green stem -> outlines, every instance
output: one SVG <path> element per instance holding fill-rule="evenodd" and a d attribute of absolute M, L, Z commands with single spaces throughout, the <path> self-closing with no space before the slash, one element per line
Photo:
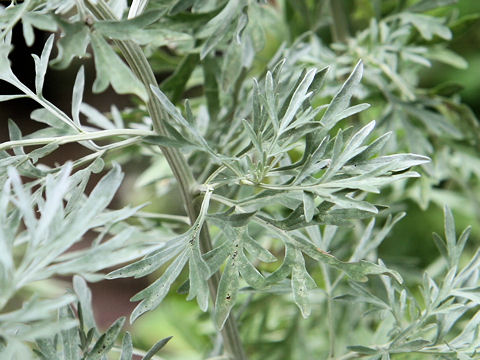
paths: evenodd
<path fill-rule="evenodd" d="M 151 90 L 150 85 L 158 86 L 153 72 L 140 46 L 130 41 L 118 41 L 113 41 L 119 48 L 123 56 L 130 67 L 135 74 L 142 82 L 148 92 L 149 97 L 147 108 L 153 123 L 154 130 L 161 135 L 168 135 L 163 122 L 167 118 L 164 112 L 161 104 Z M 196 182 L 190 169 L 186 161 L 180 152 L 175 149 L 164 147 L 160 147 L 179 185 L 181 194 L 185 205 L 187 214 L 192 225 L 197 218 L 199 213 L 199 206 L 195 205 Z M 222 331 L 225 353 L 234 360 L 247 360 L 240 338 L 236 323 L 232 313 L 227 320 Z M 116 20 L 109 7 L 103 0 L 99 0 L 94 4 L 86 0 L 87 8 L 98 18 L 104 20 Z M 212 244 L 207 226 L 203 226 L 200 235 L 200 246 L 203 253 L 212 249 Z M 215 302 L 220 276 L 217 271 L 208 281 L 211 299 Z"/>
<path fill-rule="evenodd" d="M 325 285 L 325 289 L 327 296 L 327 312 L 329 328 L 329 354 L 328 359 L 335 359 L 335 326 L 333 308 L 332 288 L 331 283 L 329 271 L 324 263 L 321 266 L 322 272 L 324 276 Z"/>
<path fill-rule="evenodd" d="M 130 129 L 113 129 L 111 130 L 101 130 L 93 132 L 53 137 L 38 138 L 15 140 L 5 142 L 0 145 L 0 151 L 23 146 L 30 146 L 50 144 L 56 144 L 61 145 L 73 142 L 77 142 L 89 140 L 102 139 L 115 136 L 149 136 L 157 134 L 148 130 Z"/>
<path fill-rule="evenodd" d="M 330 0 L 329 2 L 332 19 L 331 28 L 333 39 L 336 42 L 345 42 L 349 36 L 349 32 L 348 21 L 343 4 L 343 0 Z"/>

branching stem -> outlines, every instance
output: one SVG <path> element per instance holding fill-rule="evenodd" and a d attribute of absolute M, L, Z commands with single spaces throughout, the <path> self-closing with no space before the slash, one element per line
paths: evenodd
<path fill-rule="evenodd" d="M 141 48 L 136 44 L 130 41 L 117 41 L 115 43 L 118 47 L 127 63 L 135 74 L 141 81 L 148 92 L 149 97 L 147 108 L 153 123 L 154 129 L 160 135 L 168 135 L 164 123 L 166 116 L 161 104 L 153 93 L 150 86 L 158 86 L 153 72 Z M 195 203 L 196 182 L 190 169 L 186 161 L 182 155 L 178 150 L 166 147 L 160 147 L 179 185 L 180 190 L 191 224 L 193 224 L 198 216 L 200 208 Z M 230 314 L 222 331 L 225 351 L 230 358 L 237 360 L 247 360 L 239 335 L 235 320 L 232 314 Z M 98 18 L 104 20 L 114 20 L 116 19 L 108 6 L 103 0 L 99 0 L 94 3 L 87 0 L 86 3 L 89 10 Z M 207 226 L 203 226 L 200 236 L 200 246 L 203 253 L 212 248 L 212 244 Z M 218 271 L 208 281 L 211 299 L 215 302 L 217 290 L 220 278 Z"/>

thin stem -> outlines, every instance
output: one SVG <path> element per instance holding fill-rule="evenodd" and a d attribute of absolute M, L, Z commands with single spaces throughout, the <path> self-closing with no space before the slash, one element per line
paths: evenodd
<path fill-rule="evenodd" d="M 168 135 L 163 122 L 167 118 L 164 112 L 161 104 L 151 90 L 151 86 L 158 86 L 153 72 L 141 48 L 136 44 L 130 41 L 115 41 L 126 61 L 135 74 L 143 83 L 148 93 L 149 97 L 147 108 L 153 123 L 154 128 L 157 133 L 161 135 Z M 186 161 L 182 155 L 178 150 L 165 147 L 160 147 L 179 185 L 181 194 L 186 208 L 187 214 L 192 225 L 199 215 L 200 208 L 195 203 L 196 190 L 195 181 L 192 173 Z M 233 359 L 238 360 L 247 360 L 240 338 L 236 323 L 232 314 L 229 315 L 222 331 L 225 352 Z M 103 0 L 99 0 L 94 4 L 86 0 L 87 8 L 98 18 L 104 20 L 114 20 L 116 19 L 108 6 Z M 200 235 L 200 247 L 203 253 L 212 248 L 212 244 L 208 228 L 205 224 L 202 228 Z M 208 281 L 211 299 L 215 302 L 220 276 L 217 271 Z"/>
<path fill-rule="evenodd" d="M 154 213 L 142 211 L 137 211 L 133 216 L 137 217 L 155 219 L 165 220 L 167 221 L 178 222 L 186 224 L 190 224 L 190 221 L 188 217 L 179 215 L 166 214 L 158 213 Z"/>
<path fill-rule="evenodd" d="M 53 137 L 38 138 L 15 140 L 5 142 L 0 145 L 0 151 L 23 146 L 30 146 L 50 144 L 54 143 L 60 145 L 75 142 L 98 139 L 106 138 L 114 136 L 149 136 L 157 134 L 149 130 L 127 129 L 113 129 L 111 130 L 103 130 L 87 133 L 83 133 L 74 135 L 70 135 Z"/>
<path fill-rule="evenodd" d="M 343 0 L 330 0 L 329 2 L 332 18 L 331 29 L 334 42 L 345 42 L 349 36 L 348 20 L 345 11 L 343 4 Z"/>
<path fill-rule="evenodd" d="M 324 278 L 325 284 L 325 291 L 327 295 L 327 315 L 328 319 L 329 345 L 329 352 L 328 359 L 335 359 L 335 326 L 333 310 L 332 288 L 331 284 L 329 271 L 325 264 L 322 264 L 321 267 Z"/>

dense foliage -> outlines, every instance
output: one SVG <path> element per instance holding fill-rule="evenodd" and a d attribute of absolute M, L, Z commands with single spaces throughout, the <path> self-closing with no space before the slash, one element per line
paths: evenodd
<path fill-rule="evenodd" d="M 166 337 L 145 352 L 133 347 L 130 333 L 121 334 L 125 319 L 120 317 L 104 333 L 95 323 L 87 281 L 149 276 L 150 285 L 130 299 L 138 303 L 130 316 L 130 324 L 148 315 L 176 290 L 211 316 L 208 348 L 197 349 L 196 358 L 229 359 L 377 359 L 404 358 L 475 359 L 480 347 L 479 253 L 466 246 L 470 228 L 457 235 L 451 208 L 461 207 L 479 218 L 480 126 L 472 110 L 460 100 L 457 87 L 438 83 L 427 88 L 422 82 L 422 71 L 440 63 L 466 70 L 467 61 L 450 49 L 452 39 L 478 19 L 475 15 L 459 17 L 451 0 L 328 1 L 184 0 L 155 1 L 97 0 L 29 0 L 8 4 L 0 12 L 0 79 L 17 90 L 0 98 L 2 102 L 27 98 L 38 105 L 29 118 L 42 124 L 42 129 L 23 135 L 16 119 L 7 121 L 10 140 L 0 144 L 0 358 L 5 359 L 136 359 L 136 354 L 147 360 L 168 353 Z M 415 203 L 425 210 L 433 203 L 444 208 L 444 237 L 434 234 L 440 257 L 423 268 L 403 263 L 394 252 L 381 251 L 382 243 Z M 12 31 L 21 27 L 26 45 L 40 41 L 39 34 L 47 33 L 41 55 L 34 54 L 35 89 L 24 84 L 11 69 Z M 85 68 L 92 61 L 96 71 L 92 92 L 101 93 L 111 86 L 116 93 L 133 96 L 131 106 L 104 113 L 84 102 Z M 74 69 L 76 76 L 68 112 L 43 94 L 48 65 L 58 69 Z M 134 163 L 148 164 L 136 176 L 136 200 L 115 210 L 108 208 L 124 179 L 123 171 Z M 79 143 L 89 153 L 65 163 L 47 167 L 45 160 L 68 143 Z M 72 276 L 72 289 L 54 294 L 45 286 L 60 276 Z M 159 210 L 173 193 L 183 213 L 179 215 L 172 206 Z M 101 180 L 87 193 L 92 174 L 101 174 Z M 73 247 L 88 238 L 89 247 Z M 409 244 L 429 239 L 412 239 Z"/>

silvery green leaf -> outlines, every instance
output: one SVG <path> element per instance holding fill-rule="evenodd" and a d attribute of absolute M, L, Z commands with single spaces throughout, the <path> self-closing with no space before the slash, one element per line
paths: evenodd
<path fill-rule="evenodd" d="M 36 343 L 39 349 L 35 349 L 33 350 L 36 354 L 40 356 L 42 360 L 60 360 L 60 359 L 57 354 L 57 352 L 52 339 L 44 338 L 42 339 L 37 339 Z M 64 357 L 68 360 L 72 359 L 68 357 Z M 0 352 L 1 354 L 1 349 Z M 38 351 L 39 353 L 36 352 Z"/>
<path fill-rule="evenodd" d="M 114 266 L 118 264 L 134 260 L 152 251 L 153 246 L 141 246 L 137 244 L 128 243 L 129 238 L 133 235 L 134 229 L 129 226 L 107 241 L 97 246 L 75 252 L 69 253 L 67 258 L 60 257 L 58 262 L 48 267 L 46 271 L 57 274 L 64 274 L 79 273 L 77 274 L 93 273 L 106 268 Z"/>
<path fill-rule="evenodd" d="M 92 329 L 92 328 L 96 329 L 96 325 L 95 320 L 92 309 L 92 297 L 91 292 L 87 285 L 85 281 L 82 277 L 75 275 L 73 278 L 73 288 L 77 297 L 82 310 L 82 321 L 86 328 L 86 330 Z"/>
<path fill-rule="evenodd" d="M 249 260 L 245 255 L 243 249 L 238 251 L 237 260 L 238 258 L 238 269 L 243 279 L 251 286 L 255 289 L 263 288 L 264 282 L 264 278 L 260 272 L 257 269 Z"/>
<path fill-rule="evenodd" d="M 63 345 L 63 360 L 80 360 L 81 358 L 78 345 L 80 340 L 78 328 L 75 327 L 61 331 L 61 337 Z M 71 307 L 65 306 L 60 309 L 59 316 L 59 321 L 62 322 L 75 319 L 74 313 Z"/>
<path fill-rule="evenodd" d="M 412 24 L 419 32 L 424 39 L 428 40 L 432 40 L 433 36 L 436 35 L 446 40 L 450 40 L 452 36 L 450 29 L 447 26 L 443 25 L 443 19 L 432 16 L 422 14 L 408 13 L 402 13 L 400 17 L 402 23 L 407 24 Z"/>
<path fill-rule="evenodd" d="M 38 12 L 25 12 L 22 17 L 22 28 L 25 41 L 28 46 L 32 46 L 35 40 L 34 27 L 43 30 L 50 32 L 55 32 L 57 28 L 56 23 L 50 15 L 42 14 Z"/>
<path fill-rule="evenodd" d="M 282 133 L 290 123 L 293 119 L 304 102 L 306 100 L 312 95 L 309 91 L 310 86 L 313 81 L 316 74 L 316 69 L 310 69 L 301 80 L 299 84 L 296 88 L 289 103 L 285 114 L 280 121 L 279 126 L 279 132 Z"/>
<path fill-rule="evenodd" d="M 168 337 L 163 339 L 159 341 L 153 346 L 152 347 L 142 359 L 143 360 L 148 360 L 152 359 L 154 355 L 158 353 L 170 340 L 173 337 L 171 336 Z"/>
<path fill-rule="evenodd" d="M 248 234 L 247 234 L 244 241 L 243 245 L 245 249 L 250 254 L 254 257 L 257 258 L 262 261 L 268 263 L 277 261 L 277 258 L 269 251 L 263 247 L 255 240 Z"/>
<path fill-rule="evenodd" d="M 96 78 L 93 87 L 93 92 L 97 93 L 102 92 L 111 84 L 114 90 L 120 94 L 134 94 L 138 96 L 145 102 L 148 98 L 146 90 L 138 78 L 134 75 L 132 71 L 120 58 L 101 35 L 91 32 L 90 36 L 92 48 L 93 48 L 96 72 Z"/>
<path fill-rule="evenodd" d="M 239 279 L 238 260 L 232 257 L 230 257 L 225 266 L 218 288 L 215 304 L 214 315 L 215 323 L 218 329 L 222 329 L 226 321 L 235 302 L 239 287 L 240 277 Z"/>
<path fill-rule="evenodd" d="M 464 137 L 461 131 L 459 130 L 452 124 L 445 119 L 445 117 L 440 114 L 424 108 L 415 106 L 403 106 L 402 108 L 408 113 L 412 116 L 419 120 L 431 131 L 435 134 L 440 136 L 441 135 L 447 136 L 456 139 L 461 139 Z"/>
<path fill-rule="evenodd" d="M 15 341 L 33 342 L 37 339 L 41 337 L 48 337 L 53 336 L 58 333 L 65 329 L 69 329 L 78 325 L 76 320 L 70 320 L 62 322 L 55 322 L 50 319 L 47 320 L 40 321 L 19 327 L 16 327 Z M 26 354 L 23 358 L 29 358 Z"/>
<path fill-rule="evenodd" d="M 242 43 L 237 43 L 236 41 L 232 41 L 229 45 L 226 52 L 222 66 L 221 77 L 221 82 L 223 91 L 229 91 L 239 76 L 241 72 L 243 67 L 242 60 L 242 49 L 243 51 Z"/>
<path fill-rule="evenodd" d="M 326 67 L 316 72 L 315 76 L 308 90 L 312 92 L 312 98 L 316 96 L 319 93 L 325 82 L 325 78 L 329 69 L 330 68 Z"/>
<path fill-rule="evenodd" d="M 50 127 L 61 130 L 61 133 L 68 134 L 74 134 L 76 133 L 74 129 L 66 124 L 63 120 L 56 116 L 46 109 L 42 108 L 33 110 L 30 116 L 31 119 L 48 125 Z M 25 138 L 29 138 L 27 135 Z"/>
<path fill-rule="evenodd" d="M 22 138 L 22 134 L 20 128 L 10 119 L 8 119 L 8 126 L 9 136 L 12 141 L 21 140 Z M 17 147 L 13 148 L 14 155 L 25 155 L 25 150 L 24 152 L 23 147 Z"/>
<path fill-rule="evenodd" d="M 41 95 L 42 93 L 43 86 L 46 72 L 50 55 L 53 46 L 54 36 L 52 33 L 47 40 L 44 47 L 40 58 L 36 55 L 32 55 L 35 61 L 35 69 L 36 73 L 35 82 L 35 87 L 37 95 Z"/>
<path fill-rule="evenodd" d="M 296 250 L 294 246 L 289 243 L 285 243 L 285 254 L 282 262 L 280 266 L 271 274 L 265 278 L 265 285 L 273 285 L 279 282 L 291 274 L 292 267 L 294 266 L 296 258 Z"/>
<path fill-rule="evenodd" d="M 201 38 L 208 37 L 201 50 L 200 57 L 203 60 L 209 53 L 224 37 L 241 10 L 244 6 L 245 0 L 232 0 L 227 3 L 220 13 L 213 18 L 205 25 L 197 36 Z"/>
<path fill-rule="evenodd" d="M 203 255 L 203 257 L 207 264 L 210 270 L 209 277 L 213 275 L 216 271 L 217 272 L 231 253 L 233 244 L 228 241 L 224 241 L 223 243 L 215 247 L 215 248 Z"/>
<path fill-rule="evenodd" d="M 155 22 L 163 15 L 161 11 L 149 11 L 133 18 L 129 18 L 128 20 L 112 21 L 96 21 L 93 28 L 104 36 L 109 38 L 123 40 L 130 40 L 133 34 L 138 31 Z"/>
<path fill-rule="evenodd" d="M 76 125 L 80 127 L 80 122 L 79 118 L 80 108 L 82 101 L 84 89 L 85 80 L 84 67 L 82 66 L 77 73 L 73 89 L 72 100 L 72 117 Z"/>
<path fill-rule="evenodd" d="M 56 58 L 51 61 L 51 65 L 59 69 L 64 69 L 69 66 L 74 57 L 82 58 L 86 56 L 86 51 L 90 40 L 89 37 L 89 27 L 83 22 L 70 23 L 59 18 L 57 20 L 64 33 L 57 43 L 58 54 Z"/>
<path fill-rule="evenodd" d="M 403 283 L 403 280 L 399 273 L 384 266 L 365 261 L 355 262 L 342 262 L 332 255 L 322 250 L 317 248 L 311 243 L 300 238 L 299 237 L 296 245 L 302 252 L 316 260 L 334 267 L 346 273 L 346 275 L 356 281 L 364 282 L 368 280 L 367 275 L 378 275 L 383 274 L 391 276 L 399 283 Z"/>
<path fill-rule="evenodd" d="M 361 103 L 353 106 L 351 106 L 342 111 L 337 115 L 336 120 L 339 121 L 345 118 L 349 117 L 365 110 L 369 108 L 370 104 L 365 103 Z"/>
<path fill-rule="evenodd" d="M 41 215 L 31 242 L 32 246 L 38 246 L 44 239 L 48 237 L 49 230 L 55 219 L 58 219 L 58 215 L 63 213 L 63 199 L 69 187 L 70 183 L 69 176 L 72 169 L 71 163 L 68 163 L 63 166 L 59 174 L 55 180 L 50 174 L 46 179 L 45 195 L 46 199 L 45 203 L 40 210 Z"/>
<path fill-rule="evenodd" d="M 37 224 L 36 218 L 33 212 L 31 196 L 22 185 L 20 177 L 18 173 L 14 168 L 10 167 L 8 170 L 8 175 L 10 179 L 16 199 L 12 199 L 12 201 L 22 214 L 23 216 L 23 220 L 28 230 L 33 234 L 35 233 L 35 229 Z"/>
<path fill-rule="evenodd" d="M 67 219 L 72 222 L 68 224 L 65 229 L 65 235 L 67 234 L 73 240 L 85 232 L 85 228 L 100 212 L 106 208 L 111 201 L 123 178 L 123 175 L 119 166 L 115 165 L 98 183 L 84 203 L 67 216 Z"/>
<path fill-rule="evenodd" d="M 477 311 L 474 316 L 470 318 L 470 319 L 460 334 L 450 341 L 449 344 L 452 344 L 454 346 L 460 346 L 473 343 L 477 340 L 476 334 L 478 333 L 478 329 L 480 325 L 480 311 Z"/>
<path fill-rule="evenodd" d="M 103 225 L 116 223 L 126 219 L 132 216 L 145 206 L 145 204 L 134 207 L 128 206 L 118 210 L 106 210 L 101 213 L 90 222 L 90 227 L 94 228 L 98 226 L 103 226 Z"/>
<path fill-rule="evenodd" d="M 181 272 L 188 260 L 188 252 L 186 249 L 181 252 L 162 275 L 162 276 L 145 289 L 135 295 L 130 301 L 135 301 L 142 300 L 133 311 L 130 317 L 130 322 L 132 323 L 140 316 L 146 312 L 155 308 L 159 305 L 168 293 L 171 286 Z"/>
<path fill-rule="evenodd" d="M 309 192 L 304 191 L 303 194 L 303 202 L 304 214 L 306 222 L 310 222 L 312 219 L 314 215 L 316 206 L 315 207 L 315 202 L 313 194 Z"/>
<path fill-rule="evenodd" d="M 200 146 L 201 146 L 207 151 L 213 153 L 206 141 L 201 135 L 196 128 L 185 119 L 178 110 L 158 87 L 152 86 L 151 85 L 151 89 L 166 111 L 177 123 L 189 131 L 189 132 Z"/>
<path fill-rule="evenodd" d="M 375 121 L 371 121 L 370 123 L 365 126 L 352 136 L 344 146 L 344 150 L 340 153 L 340 149 L 343 145 L 342 142 L 342 138 L 339 132 L 339 140 L 335 139 L 333 154 L 330 166 L 323 176 L 321 181 L 326 181 L 351 159 L 367 149 L 367 146 L 361 146 L 362 144 L 372 131 L 375 125 Z"/>
<path fill-rule="evenodd" d="M 119 335 L 125 322 L 125 318 L 123 317 L 115 321 L 101 337 L 97 341 L 94 346 L 89 352 L 84 360 L 99 360 L 103 358 L 115 344 L 115 342 Z"/>
<path fill-rule="evenodd" d="M 105 276 L 110 279 L 129 277 L 134 276 L 132 277 L 139 278 L 145 276 L 156 270 L 178 254 L 185 250 L 187 241 L 191 235 L 190 231 L 167 242 L 163 246 L 149 254 L 143 259 L 113 271 Z"/>
<path fill-rule="evenodd" d="M 431 62 L 425 57 L 415 52 L 414 52 L 407 49 L 401 52 L 402 61 L 403 60 L 405 60 L 405 63 L 409 61 L 426 67 L 431 67 Z M 425 56 L 427 56 L 426 53 Z"/>
<path fill-rule="evenodd" d="M 308 289 L 316 286 L 315 282 L 308 273 L 305 267 L 304 259 L 302 254 L 297 248 L 295 251 L 295 263 L 292 267 L 291 284 L 292 288 L 293 298 L 295 302 L 301 311 L 303 317 L 306 318 L 310 315 L 311 311 L 310 304 L 308 298 Z"/>
<path fill-rule="evenodd" d="M 189 243 L 190 250 L 189 267 L 189 292 L 187 300 L 191 300 L 196 297 L 200 309 L 205 312 L 208 308 L 209 293 L 207 280 L 210 276 L 210 268 L 202 257 L 197 238 L 193 243 Z"/>
<path fill-rule="evenodd" d="M 133 351 L 133 347 L 132 340 L 130 333 L 127 331 L 124 336 L 122 342 L 122 350 L 120 360 L 132 360 Z"/>
<path fill-rule="evenodd" d="M 373 355 L 375 354 L 379 351 L 375 349 L 370 347 L 359 345 L 355 345 L 353 346 L 348 346 L 348 349 L 355 352 L 360 353 L 358 354 Z"/>
<path fill-rule="evenodd" d="M 95 108 L 85 103 L 81 103 L 79 106 L 79 111 L 87 117 L 89 123 L 98 127 L 102 129 L 110 130 L 115 129 L 115 126 L 110 119 L 109 119 L 99 111 Z"/>
<path fill-rule="evenodd" d="M 0 322 L 12 322 L 25 323 L 37 321 L 50 318 L 53 311 L 55 311 L 71 303 L 76 299 L 72 294 L 66 295 L 54 299 L 42 300 L 38 300 L 35 298 L 24 302 L 22 309 L 0 314 Z"/>
<path fill-rule="evenodd" d="M 269 116 L 269 120 L 270 120 L 275 130 L 277 130 L 279 126 L 279 123 L 277 111 L 277 104 L 276 99 L 274 95 L 275 94 L 274 87 L 274 81 L 272 73 L 269 71 L 267 71 L 265 82 L 265 90 L 266 108 Z"/>
<path fill-rule="evenodd" d="M 29 153 L 28 155 L 34 164 L 41 158 L 42 158 L 50 154 L 59 148 L 59 145 L 56 143 L 51 143 L 39 148 L 34 150 Z"/>
<path fill-rule="evenodd" d="M 424 55 L 430 59 L 435 60 L 454 67 L 460 69 L 468 69 L 468 62 L 463 57 L 456 53 L 446 48 L 442 47 L 438 47 L 436 48 L 430 48 L 428 52 Z"/>
<path fill-rule="evenodd" d="M 359 154 L 355 156 L 346 163 L 349 164 L 355 164 L 360 163 L 369 159 L 380 152 L 385 146 L 389 140 L 393 132 L 389 132 L 376 139 L 368 145 L 366 149 Z"/>
<path fill-rule="evenodd" d="M 336 116 L 347 108 L 356 87 L 359 83 L 362 77 L 363 71 L 363 64 L 360 60 L 357 64 L 349 77 L 337 93 L 336 93 L 328 107 L 320 122 L 324 125 L 327 130 L 333 128 L 338 121 Z"/>

